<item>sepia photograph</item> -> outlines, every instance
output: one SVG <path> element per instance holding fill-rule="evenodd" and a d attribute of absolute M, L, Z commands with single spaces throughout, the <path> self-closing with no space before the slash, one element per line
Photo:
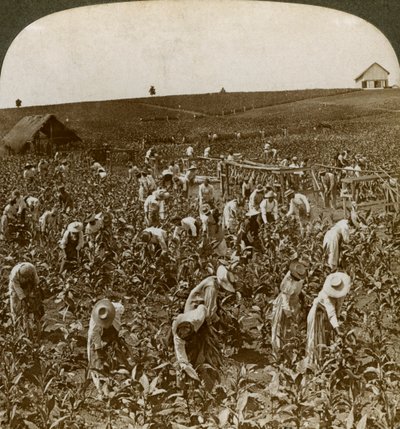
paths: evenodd
<path fill-rule="evenodd" d="M 63 1 L 23 14 L 22 1 L 15 1 L 15 29 L 8 14 L 0 34 L 5 44 L 0 53 L 0 428 L 11 429 L 400 429 L 400 90 L 399 41 L 361 16 L 333 7 L 277 1 L 220 0 L 84 1 Z M 392 0 L 376 0 L 376 13 L 396 18 Z"/>

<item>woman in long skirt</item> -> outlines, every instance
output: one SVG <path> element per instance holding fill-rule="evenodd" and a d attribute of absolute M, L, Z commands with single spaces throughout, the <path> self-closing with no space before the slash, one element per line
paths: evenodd
<path fill-rule="evenodd" d="M 280 289 L 280 293 L 275 300 L 273 304 L 272 317 L 272 331 L 271 338 L 272 348 L 274 352 L 278 352 L 283 346 L 290 336 L 293 325 L 296 325 L 296 320 L 300 312 L 299 296 L 302 289 L 307 271 L 305 265 L 298 261 L 293 261 L 290 265 L 287 273 L 281 283 Z"/>
<path fill-rule="evenodd" d="M 217 313 L 217 298 L 220 285 L 229 292 L 235 292 L 233 286 L 235 279 L 233 274 L 221 265 L 218 269 L 216 275 L 207 277 L 191 291 L 185 305 L 184 313 L 177 316 L 172 325 L 175 353 L 180 370 L 185 372 L 191 378 L 198 381 L 203 380 L 207 390 L 211 390 L 216 382 L 220 379 L 219 371 L 222 365 L 222 361 L 220 340 L 213 325 L 219 320 Z"/>
<path fill-rule="evenodd" d="M 340 334 L 338 319 L 343 302 L 351 287 L 351 279 L 346 273 L 340 272 L 336 272 L 327 276 L 322 289 L 314 301 L 307 318 L 307 334 L 306 357 L 306 364 L 309 366 L 320 362 L 323 357 L 322 345 L 328 346 L 332 343 L 333 333 Z"/>

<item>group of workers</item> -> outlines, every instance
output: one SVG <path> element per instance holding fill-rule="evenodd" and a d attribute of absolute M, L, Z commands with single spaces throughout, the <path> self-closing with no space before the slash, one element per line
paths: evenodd
<path fill-rule="evenodd" d="M 219 305 L 222 293 L 236 293 L 237 283 L 236 268 L 252 260 L 253 255 L 264 251 L 260 231 L 263 225 L 274 225 L 281 219 L 293 219 L 304 238 L 312 213 L 312 207 L 307 196 L 296 189 L 287 189 L 284 193 L 284 201 L 279 201 L 273 185 L 259 183 L 249 186 L 248 192 L 232 195 L 224 202 L 218 196 L 218 191 L 209 178 L 202 178 L 201 184 L 196 176 L 197 166 L 190 162 L 183 174 L 175 161 L 160 171 L 158 177 L 148 167 L 152 152 L 146 154 L 144 166 L 140 169 L 130 163 L 127 182 L 132 182 L 139 201 L 143 205 L 144 223 L 139 238 L 144 247 L 152 248 L 151 256 L 156 258 L 169 252 L 171 243 L 179 243 L 184 239 L 198 240 L 199 248 L 221 260 L 204 279 L 190 291 L 181 314 L 171 321 L 173 344 L 180 375 L 185 374 L 192 379 L 203 382 L 210 390 L 218 379 L 223 363 L 221 347 L 217 334 L 220 322 Z M 14 192 L 4 210 L 1 225 L 2 239 L 10 239 L 9 226 L 27 212 L 33 231 L 36 227 L 45 243 L 49 230 L 58 227 L 62 233 L 59 242 L 61 254 L 60 274 L 73 270 L 80 261 L 80 253 L 84 247 L 94 250 L 91 255 L 112 253 L 110 243 L 113 239 L 113 215 L 109 212 L 97 213 L 83 221 L 76 220 L 66 225 L 59 225 L 59 212 L 68 213 L 74 206 L 73 196 L 67 191 L 68 175 L 62 171 L 63 178 L 58 188 L 59 205 L 43 210 L 47 204 L 30 195 L 23 197 L 19 191 Z M 310 366 L 322 358 L 320 344 L 329 344 L 334 335 L 340 335 L 339 320 L 341 306 L 350 289 L 351 279 L 340 267 L 341 245 L 349 240 L 350 229 L 360 226 L 355 208 L 351 216 L 338 222 L 326 232 L 323 242 L 326 253 L 326 264 L 332 272 L 324 279 L 307 317 L 307 335 L 306 360 Z M 109 348 L 118 347 L 122 361 L 128 361 L 121 348 L 125 347 L 118 333 L 123 322 L 124 305 L 105 298 L 98 301 L 91 312 L 88 334 L 87 354 L 93 380 L 100 393 L 104 393 L 110 379 L 104 375 L 105 368 L 109 368 Z M 284 272 L 279 294 L 274 300 L 271 318 L 271 345 L 274 352 L 279 352 L 299 325 L 299 298 L 306 280 L 309 262 L 300 258 L 288 263 L 288 271 Z M 26 327 L 29 320 L 41 318 L 44 312 L 40 294 L 39 281 L 35 266 L 28 262 L 20 262 L 11 270 L 9 284 L 11 320 Z M 180 197 L 186 198 L 193 197 L 197 204 L 186 215 L 170 217 L 168 211 L 173 201 L 178 202 Z M 100 164 L 93 161 L 90 168 L 93 174 L 106 181 L 107 174 Z M 117 255 L 112 254 L 113 261 L 118 261 Z M 24 180 L 30 180 L 24 172 Z"/>

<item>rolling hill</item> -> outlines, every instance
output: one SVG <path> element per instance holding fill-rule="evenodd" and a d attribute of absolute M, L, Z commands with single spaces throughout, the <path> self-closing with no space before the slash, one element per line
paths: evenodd
<path fill-rule="evenodd" d="M 254 93 L 208 94 L 162 97 L 79 103 L 47 106 L 26 107 L 0 110 L 0 137 L 6 134 L 23 116 L 37 114 L 52 113 L 75 130 L 82 139 L 90 144 L 106 141 L 118 145 L 131 144 L 146 135 L 149 140 L 162 141 L 175 137 L 185 136 L 194 139 L 213 131 L 219 134 L 231 134 L 236 131 L 241 131 L 243 135 L 252 134 L 263 128 L 270 134 L 281 132 L 280 128 L 288 128 L 292 133 L 305 132 L 322 123 L 332 124 L 339 129 L 351 128 L 352 123 L 361 121 L 365 127 L 373 127 L 376 121 L 397 124 L 400 107 L 400 89 L 389 89 L 380 91 L 324 90 L 289 91 Z M 238 106 L 237 113 L 223 116 L 213 116 L 212 112 L 228 105 Z M 255 105 L 254 109 L 244 111 L 239 108 L 242 104 Z"/>

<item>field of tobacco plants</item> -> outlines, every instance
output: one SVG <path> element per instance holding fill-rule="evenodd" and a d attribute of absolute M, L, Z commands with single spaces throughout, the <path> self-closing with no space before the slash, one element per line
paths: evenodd
<path fill-rule="evenodd" d="M 127 185 L 125 176 L 111 175 L 107 184 L 94 184 L 86 166 L 75 160 L 68 181 L 68 187 L 76 202 L 76 211 L 59 219 L 59 226 L 106 208 L 114 214 L 114 231 L 117 241 L 118 262 L 108 270 L 100 259 L 92 263 L 84 258 L 79 270 L 69 275 L 59 275 L 58 233 L 49 238 L 45 246 L 36 240 L 1 243 L 1 289 L 0 382 L 1 426 L 13 428 L 217 428 L 398 428 L 400 423 L 399 406 L 399 322 L 400 288 L 398 282 L 398 244 L 391 228 L 391 215 L 370 213 L 367 219 L 367 228 L 354 234 L 350 244 L 345 247 L 342 264 L 354 280 L 342 317 L 344 336 L 328 350 L 327 358 L 314 374 L 301 368 L 306 336 L 305 316 L 328 271 L 323 261 L 322 236 L 327 227 L 316 220 L 305 241 L 286 219 L 262 231 L 266 251 L 252 262 L 237 269 L 239 281 L 236 294 L 227 294 L 221 297 L 221 310 L 228 323 L 225 331 L 220 333 L 221 343 L 226 359 L 222 381 L 211 393 L 193 382 L 178 387 L 172 344 L 168 335 L 172 318 L 182 310 L 188 291 L 209 273 L 209 266 L 217 263 L 212 256 L 205 257 L 196 244 L 184 242 L 177 248 L 171 246 L 167 258 L 153 259 L 145 254 L 137 238 L 143 227 L 143 214 L 133 185 Z M 114 375 L 115 384 L 106 399 L 99 399 L 92 383 L 87 378 L 86 338 L 91 306 L 102 297 L 121 301 L 126 307 L 123 322 L 131 340 L 131 368 L 121 370 Z M 302 322 L 280 356 L 273 355 L 270 346 L 270 319 L 271 305 L 290 260 L 298 255 L 310 260 L 310 268 L 304 289 Z M 14 264 L 22 260 L 32 262 L 37 267 L 46 311 L 39 330 L 30 337 L 16 333 L 10 319 L 6 289 L 8 273 Z M 19 182 L 22 159 L 11 158 L 0 162 L 6 196 Z M 175 199 L 168 204 L 168 217 L 189 212 L 188 203 Z M 172 231 L 167 219 L 165 229 Z M 49 192 L 48 205 L 53 202 Z"/>
<path fill-rule="evenodd" d="M 222 381 L 210 392 L 196 382 L 179 383 L 170 330 L 173 317 L 180 313 L 190 290 L 218 266 L 218 259 L 191 241 L 185 239 L 178 245 L 170 243 L 168 254 L 158 259 L 148 255 L 137 237 L 144 228 L 143 207 L 138 200 L 136 185 L 127 182 L 126 166 L 114 170 L 103 184 L 93 180 L 87 162 L 72 153 L 66 187 L 74 199 L 75 207 L 71 213 L 59 215 L 57 230 L 44 241 L 28 234 L 0 244 L 0 427 L 18 429 L 81 429 L 85 428 L 116 429 L 247 429 L 251 428 L 398 429 L 400 425 L 400 303 L 399 267 L 400 245 L 397 214 L 375 211 L 362 213 L 367 226 L 352 233 L 350 243 L 345 245 L 340 267 L 351 275 L 353 283 L 340 317 L 342 336 L 326 350 L 326 358 L 314 372 L 302 367 L 306 340 L 306 316 L 329 271 L 323 255 L 322 240 L 328 225 L 319 217 L 314 218 L 306 237 L 301 237 L 297 228 L 282 216 L 276 224 L 262 227 L 261 235 L 266 251 L 247 264 L 240 264 L 235 271 L 238 281 L 235 295 L 222 291 L 219 299 L 224 328 L 219 333 L 224 362 Z M 296 155 L 329 164 L 337 149 L 347 147 L 354 153 L 363 153 L 371 166 L 398 170 L 400 130 L 393 112 L 372 119 L 355 116 L 344 121 L 332 120 L 333 129 L 324 132 L 313 129 L 312 124 L 293 123 L 293 132 L 285 138 L 277 131 L 282 123 L 271 124 L 271 141 L 282 157 Z M 113 374 L 113 384 L 106 397 L 100 398 L 88 374 L 86 343 L 90 313 L 94 303 L 102 297 L 121 302 L 125 307 L 122 329 L 130 340 L 129 366 Z M 89 258 L 89 250 L 85 249 L 80 266 L 75 272 L 59 275 L 60 257 L 58 243 L 66 224 L 105 210 L 113 214 L 116 262 Z M 290 261 L 297 257 L 309 260 L 310 266 L 303 290 L 301 321 L 280 355 L 273 354 L 270 343 L 272 304 Z M 40 325 L 29 337 L 15 330 L 10 317 L 7 283 L 11 268 L 20 261 L 31 261 L 37 268 L 45 309 Z M 40 198 L 43 210 L 51 208 L 56 201 L 57 182 L 52 176 L 27 190 L 22 183 L 23 165 L 39 160 L 28 155 L 0 159 L 1 191 L 0 204 L 3 209 L 8 196 L 15 189 Z M 255 138 L 236 140 L 227 137 L 213 143 L 212 154 L 240 152 L 247 158 L 257 159 L 262 156 L 262 143 Z M 198 212 L 197 201 L 187 201 L 174 194 L 167 204 L 168 217 L 162 227 L 172 233 L 171 217 Z M 245 123 L 249 133 L 256 135 L 261 119 L 243 119 L 218 131 L 228 134 Z M 165 160 L 182 156 L 185 146 L 160 144 L 157 148 Z M 101 140 L 102 130 L 84 123 L 79 126 L 86 135 L 97 134 Z M 194 150 L 201 152 L 208 141 L 198 138 Z M 195 122 L 191 119 L 179 125 L 189 131 Z M 116 143 L 130 145 L 125 133 Z M 118 129 L 110 123 L 108 133 L 118 134 Z M 158 123 L 161 128 L 159 137 L 171 135 Z M 283 203 L 279 211 L 286 214 L 287 206 Z M 130 130 L 139 139 L 141 130 Z"/>

